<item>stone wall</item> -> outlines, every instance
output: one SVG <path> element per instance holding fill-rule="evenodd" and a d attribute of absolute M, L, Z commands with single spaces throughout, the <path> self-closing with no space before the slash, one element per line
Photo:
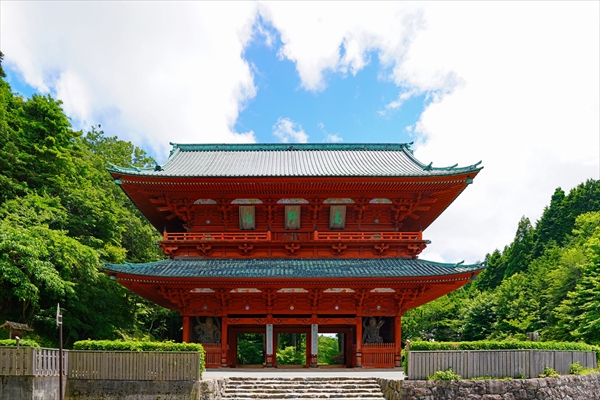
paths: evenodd
<path fill-rule="evenodd" d="M 136 381 L 114 380 L 86 380 L 68 379 L 66 389 L 65 400 L 94 400 L 98 399 L 111 400 L 204 400 L 201 396 L 201 381 Z"/>
<path fill-rule="evenodd" d="M 58 376 L 8 376 L 2 375 L 0 378 L 0 399 L 16 399 L 39 400 L 59 400 L 59 383 Z M 63 391 L 66 380 L 67 379 L 63 379 Z"/>
<path fill-rule="evenodd" d="M 447 381 L 403 380 L 399 381 L 395 380 L 377 379 L 387 400 L 528 400 L 532 399 L 539 400 L 556 400 L 560 399 L 579 400 L 589 400 L 600 399 L 600 373 L 585 375 L 567 375 L 555 378 L 514 379 L 500 380 L 461 380 Z"/>
<path fill-rule="evenodd" d="M 220 400 L 222 397 L 225 385 L 227 384 L 227 379 L 213 379 L 215 380 L 201 381 L 200 384 L 200 400 Z"/>

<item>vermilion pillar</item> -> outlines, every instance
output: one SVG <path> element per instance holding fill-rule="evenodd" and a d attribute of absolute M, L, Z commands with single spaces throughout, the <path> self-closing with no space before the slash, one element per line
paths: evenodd
<path fill-rule="evenodd" d="M 188 316 L 182 316 L 182 330 L 183 328 L 182 335 L 182 342 L 187 343 L 191 342 L 190 341 L 190 317 Z"/>
<path fill-rule="evenodd" d="M 357 315 L 356 320 L 356 367 L 358 368 L 362 368 L 362 317 Z"/>
<path fill-rule="evenodd" d="M 397 315 L 394 319 L 395 347 L 395 367 L 400 367 L 401 365 L 401 317 Z"/>

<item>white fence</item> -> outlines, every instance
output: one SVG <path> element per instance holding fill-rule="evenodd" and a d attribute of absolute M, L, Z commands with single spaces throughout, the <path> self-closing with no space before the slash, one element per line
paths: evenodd
<path fill-rule="evenodd" d="M 0 376 L 4 375 L 11 376 L 59 376 L 59 352 L 57 349 L 18 347 L 9 346 L 11 347 L 0 347 Z M 63 355 L 63 367 L 66 371 L 67 363 L 66 351 Z"/>
<path fill-rule="evenodd" d="M 450 367 L 463 378 L 488 377 L 498 378 L 511 377 L 537 377 L 544 372 L 545 367 L 553 368 L 560 374 L 568 374 L 572 363 L 578 362 L 585 368 L 597 368 L 596 352 L 572 351 L 510 350 L 458 350 L 456 351 L 408 351 L 408 378 L 418 380 L 426 379 L 436 371 L 444 371 Z"/>

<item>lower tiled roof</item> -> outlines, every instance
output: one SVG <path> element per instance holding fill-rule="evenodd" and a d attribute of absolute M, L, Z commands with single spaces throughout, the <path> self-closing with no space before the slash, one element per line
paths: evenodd
<path fill-rule="evenodd" d="M 247 278 L 379 278 L 443 276 L 479 271 L 486 267 L 481 264 L 468 265 L 439 263 L 418 259 L 392 258 L 378 259 L 217 259 L 169 259 L 150 263 L 132 264 L 108 264 L 104 267 L 106 271 L 123 274 L 169 278 L 230 278 L 234 279 Z"/>

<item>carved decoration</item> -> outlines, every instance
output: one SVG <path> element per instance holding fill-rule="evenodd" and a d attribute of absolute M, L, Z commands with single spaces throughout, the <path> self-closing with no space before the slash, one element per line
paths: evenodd
<path fill-rule="evenodd" d="M 219 204 L 218 209 L 222 212 L 223 224 L 225 229 L 227 229 L 228 224 L 229 220 L 229 214 L 232 208 L 232 206 L 230 205 L 228 200 L 224 198 L 219 199 Z"/>
<path fill-rule="evenodd" d="M 228 307 L 231 296 L 230 290 L 224 288 L 216 289 L 216 293 L 217 297 L 220 301 L 223 308 Z"/>
<path fill-rule="evenodd" d="M 396 289 L 396 293 L 394 297 L 396 301 L 396 305 L 398 310 L 407 309 L 410 304 L 427 292 L 428 288 L 425 286 L 421 286 L 421 287 L 409 289 Z"/>
<path fill-rule="evenodd" d="M 332 248 L 333 253 L 337 255 L 343 254 L 347 247 L 348 246 L 340 242 L 331 246 Z"/>
<path fill-rule="evenodd" d="M 364 302 L 370 290 L 362 288 L 360 289 L 356 289 L 356 290 L 353 296 L 357 309 L 361 309 Z"/>
<path fill-rule="evenodd" d="M 311 214 L 311 223 L 315 228 L 318 223 L 319 217 L 319 213 L 323 207 L 321 204 L 321 199 L 317 198 L 316 198 L 311 201 L 312 204 L 308 207 L 309 211 Z"/>
<path fill-rule="evenodd" d="M 268 288 L 263 290 L 262 298 L 266 301 L 265 302 L 267 309 L 268 313 L 272 313 L 272 311 L 274 304 L 275 298 L 277 297 L 276 290 L 271 288 Z"/>
<path fill-rule="evenodd" d="M 254 247 L 254 245 L 251 245 L 247 243 L 242 244 L 244 245 L 238 245 L 238 249 L 239 249 L 242 255 L 246 256 L 250 255 Z"/>
<path fill-rule="evenodd" d="M 293 243 L 291 244 L 287 244 L 284 246 L 289 255 L 295 255 L 297 250 L 299 250 L 301 246 L 297 244 Z"/>
<path fill-rule="evenodd" d="M 211 254 L 212 250 L 212 245 L 211 245 L 203 243 L 200 245 L 196 245 L 196 249 L 204 256 L 207 256 Z"/>
<path fill-rule="evenodd" d="M 389 249 L 390 245 L 389 245 L 385 243 L 378 243 L 374 245 L 374 250 L 375 254 L 382 255 Z"/>
<path fill-rule="evenodd" d="M 158 293 L 166 299 L 175 304 L 182 310 L 188 306 L 191 295 L 189 289 L 177 288 L 171 288 L 163 286 L 159 286 Z"/>
<path fill-rule="evenodd" d="M 363 222 L 364 212 L 367 208 L 369 203 L 367 199 L 363 198 L 357 200 L 355 205 L 353 207 L 356 212 L 356 220 L 358 228 L 358 230 L 360 230 L 362 222 Z"/>
<path fill-rule="evenodd" d="M 264 205 L 265 204 L 263 208 L 265 209 L 267 217 L 267 223 L 269 228 L 273 225 L 274 221 L 274 219 L 273 215 L 276 208 L 276 201 L 273 199 L 269 198 L 264 201 Z"/>

